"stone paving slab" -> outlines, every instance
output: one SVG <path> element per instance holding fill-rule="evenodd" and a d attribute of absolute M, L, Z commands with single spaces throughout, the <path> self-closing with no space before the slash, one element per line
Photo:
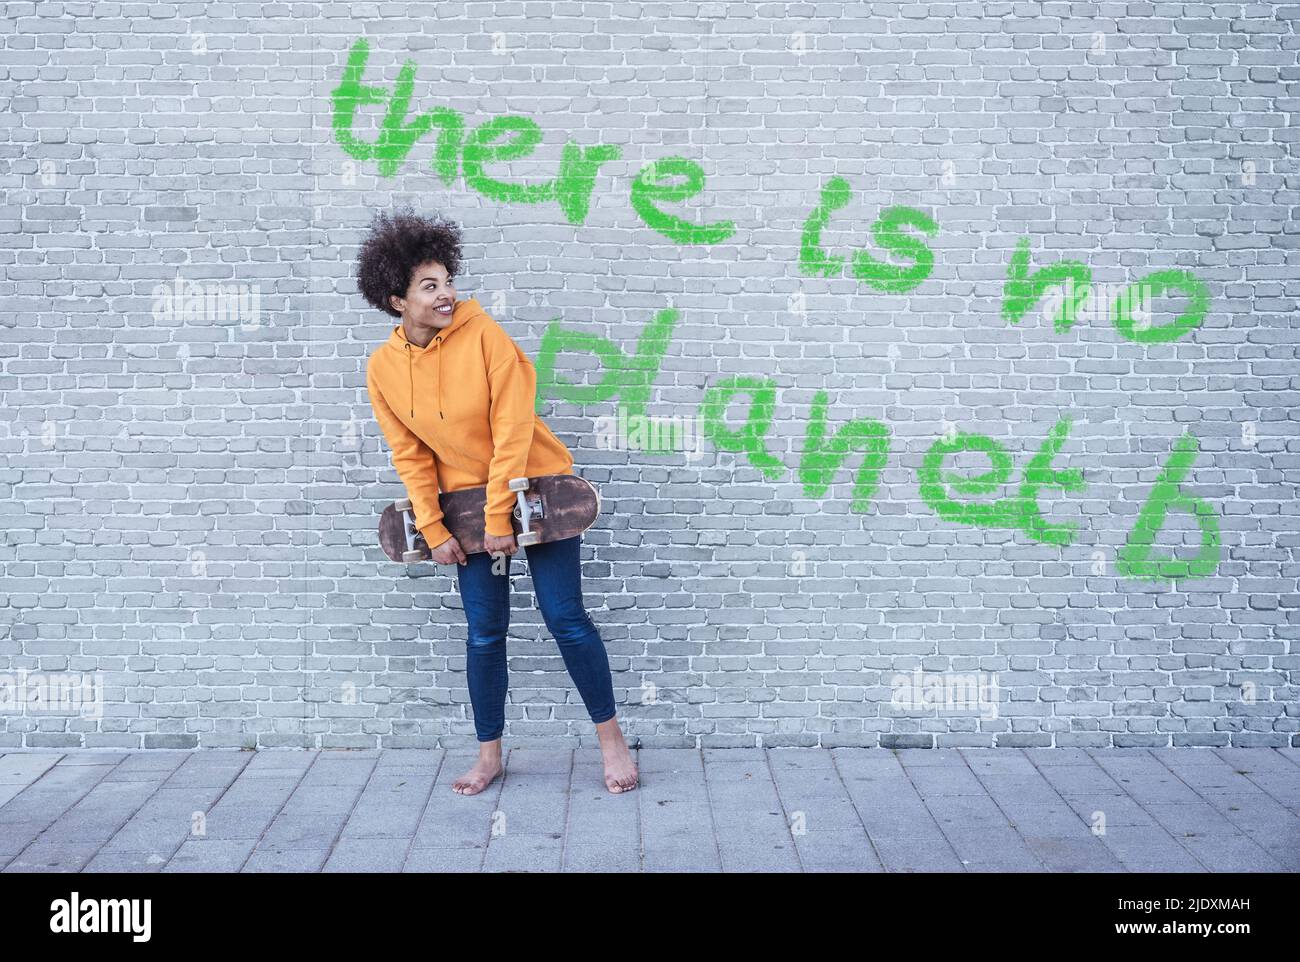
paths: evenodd
<path fill-rule="evenodd" d="M 465 750 L 157 751 L 11 751 L 0 754 L 0 870 L 4 872 L 816 872 L 1300 872 L 1300 751 L 1293 749 L 644 749 L 637 752 L 642 787 L 621 796 L 606 792 L 596 751 L 523 747 L 507 752 L 505 775 L 478 796 L 457 796 L 450 783 L 474 758 Z"/>

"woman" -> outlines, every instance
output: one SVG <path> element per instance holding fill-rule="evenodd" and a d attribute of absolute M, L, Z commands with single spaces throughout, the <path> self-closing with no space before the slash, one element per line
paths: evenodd
<path fill-rule="evenodd" d="M 453 782 L 453 791 L 467 795 L 480 793 L 502 772 L 501 749 L 507 684 L 506 641 L 510 610 L 508 560 L 518 550 L 510 520 L 516 497 L 507 487 L 510 478 L 572 472 L 573 456 L 535 412 L 536 372 L 529 358 L 473 298 L 458 301 L 453 281 L 461 266 L 460 230 L 450 221 L 421 217 L 408 210 L 377 217 L 359 254 L 358 288 L 369 304 L 402 321 L 368 359 L 367 384 L 374 414 L 393 453 L 393 463 L 412 503 L 417 526 L 439 564 L 457 563 L 457 579 L 467 621 L 467 677 L 480 753 L 476 764 Z M 603 641 L 583 606 L 580 566 L 580 536 L 524 548 L 540 610 L 599 735 L 607 790 L 617 794 L 637 787 L 638 773 L 615 717 L 612 681 Z M 467 557 L 442 521 L 437 492 L 487 486 L 485 551 Z"/>

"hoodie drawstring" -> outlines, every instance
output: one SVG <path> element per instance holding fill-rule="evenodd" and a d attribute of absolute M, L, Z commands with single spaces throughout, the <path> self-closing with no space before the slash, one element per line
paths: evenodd
<path fill-rule="evenodd" d="M 411 345 L 407 342 L 404 346 L 408 357 L 408 374 L 410 385 L 409 391 L 410 409 L 410 416 L 414 420 L 414 405 L 413 382 L 413 363 L 411 353 Z"/>
<path fill-rule="evenodd" d="M 411 344 L 404 338 L 406 333 L 402 332 L 403 345 L 408 357 L 408 373 L 410 412 L 411 419 L 415 418 L 414 403 L 413 358 L 411 351 Z M 433 339 L 438 346 L 436 353 L 438 358 L 436 398 L 440 419 L 445 419 L 441 403 L 441 356 L 440 343 L 443 335 L 438 335 Z"/>

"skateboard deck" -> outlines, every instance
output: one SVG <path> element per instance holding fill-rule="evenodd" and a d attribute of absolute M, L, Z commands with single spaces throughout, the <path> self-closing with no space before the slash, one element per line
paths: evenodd
<path fill-rule="evenodd" d="M 580 534 L 593 524 L 600 511 L 600 494 L 590 482 L 572 473 L 512 479 L 508 484 L 517 497 L 511 522 L 519 548 L 564 539 Z M 484 510 L 486 502 L 486 486 L 439 493 L 444 525 L 458 542 L 466 555 L 485 552 Z M 401 499 L 384 507 L 379 523 L 379 541 L 384 552 L 391 560 L 411 564 L 431 559 L 430 548 L 416 527 L 410 499 Z"/>

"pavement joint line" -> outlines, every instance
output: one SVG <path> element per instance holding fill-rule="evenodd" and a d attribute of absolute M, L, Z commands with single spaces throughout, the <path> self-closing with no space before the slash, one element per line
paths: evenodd
<path fill-rule="evenodd" d="M 1255 781 L 1252 777 L 1253 772 L 1244 772 L 1246 778 L 1250 780 L 1253 784 L 1277 803 L 1290 810 L 1290 806 L 1282 799 L 1277 797 L 1264 786 Z M 1275 751 L 1272 753 L 1285 760 L 1289 761 L 1286 757 L 1279 752 Z"/>
<path fill-rule="evenodd" d="M 30 848 L 42 840 L 45 834 L 60 818 L 83 800 L 93 789 L 99 785 L 108 774 L 122 764 L 124 757 L 107 770 L 92 784 L 73 801 L 66 806 L 45 825 L 29 843 L 7 860 L 0 867 L 0 871 L 20 858 Z M 37 785 L 51 772 L 56 770 L 63 758 L 67 757 L 67 752 L 61 752 L 58 759 L 46 769 L 31 783 L 23 788 L 18 797 L 32 787 Z M 96 855 L 103 846 L 104 842 L 96 851 Z M 86 862 L 95 858 L 93 854 Z"/>
<path fill-rule="evenodd" d="M 1177 845 L 1178 840 L 1161 824 L 1143 804 L 1116 779 L 1114 775 L 1098 762 L 1097 757 L 1090 751 L 1085 748 L 1084 752 L 1090 760 L 1091 765 L 1097 769 L 1121 791 L 1124 797 L 1128 799 L 1148 817 L 1157 831 L 1162 832 Z M 1107 849 L 1130 874 L 1134 871 L 1120 855 L 1107 845 Z M 1137 748 L 1131 750 L 1134 757 L 1144 755 L 1152 760 L 1157 761 L 1148 748 Z M 1197 863 L 1201 864 L 1199 859 L 1189 852 Z M 1184 846 L 1179 845 L 1179 848 L 1185 850 Z M 1106 838 L 1105 834 L 1099 838 Z"/>
<path fill-rule="evenodd" d="M 381 750 L 374 757 L 374 762 L 370 765 L 370 769 L 365 776 L 365 781 L 361 785 L 361 789 L 353 800 L 351 809 L 347 809 L 347 818 L 338 823 L 338 831 L 334 833 L 334 840 L 330 842 L 329 848 L 325 850 L 325 861 L 321 863 L 321 871 L 325 871 L 325 866 L 329 864 L 330 855 L 334 855 L 334 849 L 338 847 L 338 840 L 343 838 L 343 833 L 347 828 L 347 823 L 352 821 L 352 815 L 356 815 L 356 810 L 365 796 L 365 789 L 370 788 L 370 781 L 380 766 L 380 759 L 384 756 Z M 312 762 L 311 767 L 316 768 L 316 762 L 321 760 L 318 754 Z M 253 846 L 253 853 L 258 849 Z M 251 851 L 248 855 L 252 856 Z"/>
<path fill-rule="evenodd" d="M 904 776 L 929 816 L 932 820 L 952 852 L 955 859 L 962 867 L 962 872 L 970 872 L 967 860 L 962 859 L 961 854 L 944 829 L 943 825 L 930 808 L 923 795 L 918 789 L 902 759 L 898 754 L 898 749 L 890 749 L 898 763 Z"/>
<path fill-rule="evenodd" d="M 1007 820 L 1025 846 L 1043 866 L 1043 872 L 1049 872 L 1053 871 L 1043 858 L 1028 845 L 1026 838 L 1019 826 L 1009 815 L 1003 807 L 999 804 L 991 791 L 989 791 L 989 786 L 969 764 L 969 760 L 964 753 L 959 753 L 968 768 L 983 788 L 990 799 Z M 1088 824 L 1063 797 L 1054 785 L 1030 761 L 1031 767 L 1033 767 L 1036 775 L 1045 783 L 1054 796 L 1053 801 L 1068 809 L 1087 829 Z M 1099 842 L 1122 867 L 1124 863 L 1111 851 Z M 1016 748 L 1011 750 L 1019 757 L 1024 758 L 1028 761 L 1022 750 Z"/>
<path fill-rule="evenodd" d="M 768 751 L 763 751 L 763 759 L 781 811 L 787 835 L 790 840 L 791 847 L 795 855 L 796 862 L 801 873 L 807 872 L 790 824 L 789 811 L 781 794 L 779 783 L 772 769 L 771 761 L 772 753 Z"/>
<path fill-rule="evenodd" d="M 175 769 L 157 785 L 153 789 L 145 799 L 138 805 L 127 819 L 117 827 L 111 835 L 101 843 L 92 856 L 84 864 L 88 864 L 96 858 L 102 852 L 103 848 L 111 842 L 112 838 L 116 837 L 147 804 L 155 797 L 157 793 L 166 783 L 170 778 L 184 763 L 183 761 L 180 766 Z M 116 763 L 111 771 L 104 774 L 104 780 L 131 757 L 131 753 L 127 753 Z M 103 783 L 102 779 L 95 787 Z M 175 852 L 171 853 L 174 857 Z M 242 768 L 239 773 L 242 774 Z"/>
<path fill-rule="evenodd" d="M 206 818 L 208 813 L 219 804 L 221 800 L 234 784 L 235 784 L 251 762 L 255 752 L 248 752 L 249 757 L 234 775 L 221 792 L 204 810 L 205 820 L 205 829 L 206 827 Z M 192 831 L 171 851 L 160 868 L 160 872 L 170 865 L 183 846 L 194 837 Z M 156 795 L 158 791 L 166 787 L 168 782 L 185 766 L 187 759 L 174 769 L 167 776 L 150 797 L 151 800 Z M 198 753 L 193 753 L 190 757 L 194 757 Z M 109 844 L 106 841 L 105 845 Z M 97 851 L 96 855 L 100 854 Z"/>
<path fill-rule="evenodd" d="M 314 756 L 309 763 L 303 770 L 293 788 L 289 791 L 273 816 L 269 819 L 248 853 L 241 862 L 236 872 L 242 873 L 248 862 L 257 851 L 267 832 L 283 811 L 285 807 L 301 786 L 308 773 L 313 769 L 323 750 L 317 749 L 310 749 Z"/>
<path fill-rule="evenodd" d="M 441 773 L 446 763 L 448 753 L 445 748 L 439 748 L 440 755 L 437 765 L 434 770 L 429 792 L 422 807 L 410 840 L 406 848 L 399 871 L 404 872 L 409 864 L 411 854 L 414 850 L 414 843 L 419 834 L 421 827 L 424 823 L 434 792 L 438 786 Z"/>
<path fill-rule="evenodd" d="M 494 822 L 493 817 L 496 813 L 501 812 L 501 801 L 510 772 L 509 759 L 516 749 L 508 748 L 503 755 L 501 764 L 503 769 L 498 781 L 494 782 L 495 788 L 492 810 L 489 814 L 486 830 L 487 834 L 479 862 L 478 872 L 482 873 L 485 869 L 492 842 Z"/>
<path fill-rule="evenodd" d="M 1202 804 L 1208 807 L 1235 827 L 1237 827 L 1235 822 L 1223 815 L 1193 786 L 1187 782 L 1160 757 L 1151 756 L 1158 762 L 1176 779 L 1195 795 Z M 1206 872 L 1214 872 L 1213 867 L 1206 864 L 1183 840 L 1187 838 L 1202 838 L 1210 836 L 1195 834 L 1188 836 L 1175 836 L 1169 831 L 1170 836 L 1194 859 L 1205 868 Z M 1265 849 L 1247 832 L 1239 831 L 1238 833 L 1254 844 L 1267 856 L 1271 859 L 1272 855 Z"/>
<path fill-rule="evenodd" d="M 1164 826 L 1150 811 L 1143 802 L 1130 792 L 1125 791 L 1125 795 L 1149 818 L 1157 831 L 1162 832 L 1207 872 L 1212 871 L 1196 854 L 1183 845 L 1180 839 Z M 1168 771 L 1168 766 L 1164 765 L 1157 756 L 1152 755 L 1150 748 L 1141 748 L 1134 751 L 1134 755 L 1140 754 L 1145 756 L 1160 765 Z M 1089 756 L 1105 774 L 1119 785 L 1118 781 L 1096 761 L 1096 757 L 1089 751 Z M 1200 797 L 1193 789 L 1193 793 Z"/>
<path fill-rule="evenodd" d="M 1147 812 L 1133 795 L 1124 789 L 1111 773 L 1104 768 L 1090 751 L 1084 748 L 1084 754 L 1088 757 L 1090 766 L 1099 771 L 1121 791 L 1123 797 L 1127 798 L 1135 805 L 1141 809 L 1158 829 L 1164 830 L 1162 825 Z M 1117 862 L 1130 874 L 1134 871 L 1122 857 L 1103 841 L 1101 843 Z M 1033 760 L 1029 757 L 1030 764 L 1038 775 L 1044 778 L 1050 786 L 1052 784 L 1042 773 L 1039 765 L 1034 764 Z M 1134 754 L 1142 753 L 1150 756 L 1150 750 L 1143 748 L 1134 750 Z M 1080 816 L 1086 826 L 1091 830 L 1091 826 L 1086 819 Z M 1057 790 L 1053 784 L 1053 791 Z M 1069 806 L 1072 811 L 1074 806 Z"/>
<path fill-rule="evenodd" d="M 637 794 L 635 813 L 635 818 L 637 841 L 638 871 L 644 874 L 645 866 L 645 847 L 643 813 L 642 805 L 645 793 L 641 782 L 644 777 L 641 767 L 640 748 L 640 739 L 637 738 L 633 749 L 634 759 L 638 773 L 638 784 L 635 790 Z"/>
<path fill-rule="evenodd" d="M 839 765 L 836 750 L 831 750 L 831 765 L 859 822 L 873 854 L 881 866 L 883 871 L 888 872 L 888 868 L 868 828 L 856 801 L 846 783 Z"/>
<path fill-rule="evenodd" d="M 1296 758 L 1294 759 L 1283 753 L 1276 747 L 1272 747 L 1271 753 L 1279 757 L 1284 761 L 1294 765 L 1298 769 L 1300 769 L 1300 758 Z M 1223 760 L 1229 764 L 1227 760 Z"/>
<path fill-rule="evenodd" d="M 561 834 L 561 840 L 559 866 L 559 872 L 564 870 L 564 857 L 566 852 L 569 833 L 569 820 L 572 809 L 571 801 L 574 788 L 574 771 L 576 763 L 576 751 L 570 749 L 569 756 L 568 781 L 566 787 L 564 816 L 562 821 L 563 827 Z"/>
<path fill-rule="evenodd" d="M 717 822 L 715 816 L 712 793 L 709 789 L 709 767 L 707 757 L 702 749 L 696 749 L 699 753 L 708 814 L 715 855 L 717 856 L 719 871 L 726 873 L 726 867 L 721 855 L 721 847 L 718 839 Z"/>
<path fill-rule="evenodd" d="M 718 865 L 720 873 L 726 871 L 721 854 L 721 848 L 718 838 L 717 823 L 715 815 L 712 793 L 709 789 L 709 766 L 703 748 L 699 749 L 702 772 L 712 837 L 714 844 L 714 850 L 718 860 Z"/>

